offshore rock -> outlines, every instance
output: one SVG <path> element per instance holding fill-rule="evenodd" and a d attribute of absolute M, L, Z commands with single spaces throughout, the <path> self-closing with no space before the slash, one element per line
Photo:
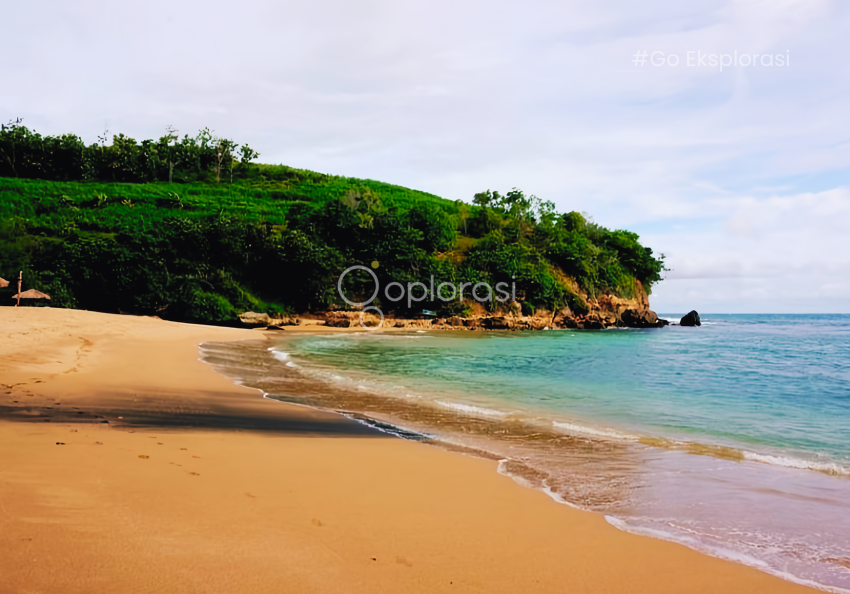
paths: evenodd
<path fill-rule="evenodd" d="M 637 328 L 646 328 L 661 327 L 667 325 L 668 321 L 659 319 L 656 313 L 648 309 L 644 310 L 628 309 L 621 314 L 621 320 L 626 327 Z"/>
<path fill-rule="evenodd" d="M 701 324 L 700 318 L 698 312 L 693 310 L 681 318 L 680 323 L 681 326 L 700 326 Z"/>

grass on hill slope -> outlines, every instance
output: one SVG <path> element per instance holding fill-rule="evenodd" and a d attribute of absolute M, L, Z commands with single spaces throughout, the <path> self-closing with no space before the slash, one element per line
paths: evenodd
<path fill-rule="evenodd" d="M 0 134 L 0 149 L 18 151 L 18 174 L 26 161 L 31 176 L 51 177 L 55 180 L 0 177 L 0 275 L 12 282 L 23 269 L 26 287 L 39 289 L 53 296 L 52 306 L 151 314 L 177 320 L 231 323 L 245 310 L 276 312 L 315 310 L 344 304 L 337 293 L 338 275 L 351 265 L 379 261 L 379 283 L 444 282 L 516 282 L 518 297 L 527 308 L 569 306 L 578 311 L 587 306 L 575 288 L 590 296 L 606 291 L 629 297 L 640 280 L 647 289 L 659 279 L 664 264 L 629 231 L 610 231 L 591 222 L 578 213 L 558 214 L 552 205 L 515 189 L 503 195 L 488 191 L 475 195 L 473 204 L 445 200 L 434 195 L 381 182 L 328 175 L 288 167 L 239 162 L 229 155 L 229 173 L 209 155 L 211 150 L 186 137 L 184 150 L 198 158 L 172 171 L 177 182 L 152 181 L 131 183 L 120 179 L 166 178 L 162 157 L 154 164 L 150 152 L 117 137 L 111 147 L 77 145 L 83 160 L 50 164 L 61 157 L 61 141 L 14 132 L 31 145 L 10 144 L 6 127 Z M 344 289 L 351 299 L 371 294 L 374 284 L 366 274 L 346 276 Z M 426 304 L 444 315 L 468 313 L 469 305 L 459 300 Z M 381 294 L 374 305 L 404 313 L 407 304 L 390 302 Z M 39 142 L 54 147 L 39 162 Z M 0 293 L 5 302 L 13 293 L 14 283 Z M 93 154 L 102 161 L 87 165 Z M 99 171 L 101 180 L 90 178 Z"/>

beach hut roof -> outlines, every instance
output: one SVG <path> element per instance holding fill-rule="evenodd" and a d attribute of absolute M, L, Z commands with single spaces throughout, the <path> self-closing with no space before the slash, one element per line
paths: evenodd
<path fill-rule="evenodd" d="M 50 296 L 34 289 L 29 289 L 13 296 L 12 298 L 15 299 L 19 297 L 22 298 L 42 298 L 51 299 Z"/>
<path fill-rule="evenodd" d="M 6 287 L 9 285 L 9 281 L 6 280 L 1 277 L 0 278 L 0 288 Z"/>

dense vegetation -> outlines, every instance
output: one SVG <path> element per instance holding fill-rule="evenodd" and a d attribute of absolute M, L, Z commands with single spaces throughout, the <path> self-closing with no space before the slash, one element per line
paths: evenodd
<path fill-rule="evenodd" d="M 647 289 L 659 279 L 664 264 L 629 231 L 608 231 L 575 212 L 559 215 L 552 205 L 515 189 L 503 195 L 489 191 L 476 194 L 471 205 L 376 181 L 332 176 L 288 167 L 254 164 L 257 152 L 205 131 L 179 140 L 171 129 L 161 140 L 139 142 L 122 135 L 87 146 L 77 136 L 42 137 L 16 122 L 0 127 L 0 276 L 13 281 L 23 269 L 26 288 L 35 288 L 52 295 L 51 305 L 115 312 L 154 314 L 171 319 L 229 324 L 244 310 L 282 312 L 318 310 L 343 304 L 336 289 L 340 272 L 354 264 L 381 263 L 376 271 L 382 283 L 434 282 L 516 282 L 517 295 L 527 308 L 569 306 L 578 311 L 588 307 L 582 294 L 592 297 L 603 291 L 630 297 L 639 279 Z M 351 297 L 371 294 L 374 284 L 365 274 L 345 276 L 346 292 Z M 425 306 L 447 315 L 469 312 L 468 304 L 436 302 Z M 0 291 L 0 298 L 8 304 L 15 283 Z M 376 302 L 390 312 L 404 305 Z"/>

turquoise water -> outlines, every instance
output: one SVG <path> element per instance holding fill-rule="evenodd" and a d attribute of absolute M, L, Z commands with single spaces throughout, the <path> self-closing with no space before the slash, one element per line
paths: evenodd
<path fill-rule="evenodd" d="M 391 336 L 307 337 L 296 340 L 293 355 L 343 370 L 373 376 L 385 385 L 394 383 L 425 394 L 460 396 L 457 402 L 483 406 L 502 411 L 525 410 L 583 421 L 589 427 L 609 427 L 630 433 L 733 447 L 768 454 L 786 453 L 827 470 L 850 473 L 850 316 L 707 315 L 701 328 L 670 327 L 662 330 L 567 331 L 475 334 L 467 333 L 429 333 L 418 340 Z"/>
<path fill-rule="evenodd" d="M 559 501 L 605 514 L 609 522 L 626 531 L 677 541 L 710 554 L 748 564 L 790 580 L 836 591 L 850 590 L 850 315 L 703 315 L 703 327 L 636 330 L 513 332 L 435 332 L 292 335 L 269 351 L 266 344 L 228 355 L 229 374 L 277 398 L 344 412 L 365 422 L 380 421 L 380 428 L 400 427 L 440 445 L 466 448 L 500 460 L 500 471 L 527 486 L 543 490 Z"/>

